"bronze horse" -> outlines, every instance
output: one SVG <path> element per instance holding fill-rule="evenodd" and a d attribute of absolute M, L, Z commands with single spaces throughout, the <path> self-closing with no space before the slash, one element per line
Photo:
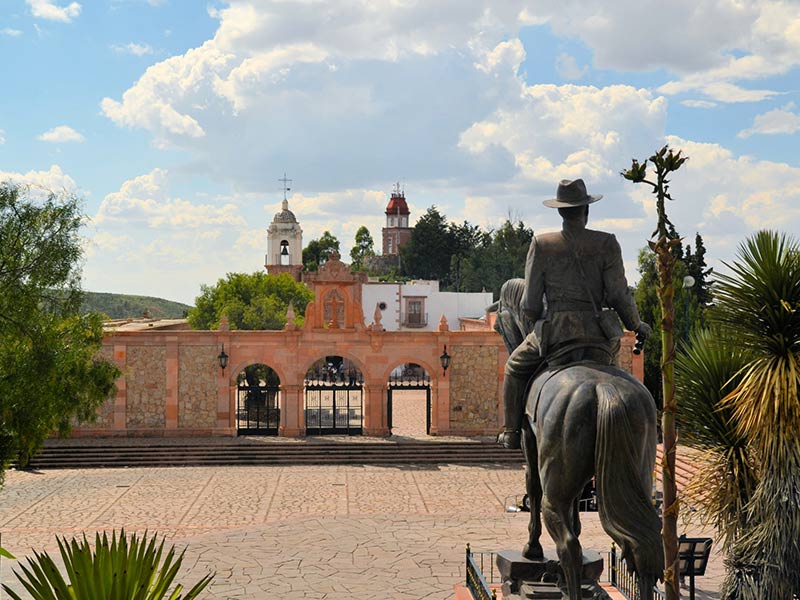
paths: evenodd
<path fill-rule="evenodd" d="M 662 575 L 664 562 L 659 518 L 651 500 L 651 490 L 657 440 L 656 404 L 648 390 L 624 370 L 591 361 L 591 351 L 577 348 L 572 352 L 564 354 L 536 377 L 528 393 L 522 435 L 523 449 L 526 459 L 526 489 L 530 502 L 529 540 L 522 553 L 528 559 L 543 557 L 540 541 L 542 516 L 556 547 L 564 576 L 565 598 L 579 600 L 581 592 L 582 555 L 578 501 L 587 483 L 595 476 L 600 521 L 607 534 L 619 545 L 623 557 L 638 576 L 641 600 L 650 599 L 652 587 Z M 501 292 L 501 310 L 519 307 L 514 302 L 507 283 Z M 526 322 L 518 314 L 504 324 Z M 522 330 L 513 334 L 518 340 L 529 332 Z M 511 305 L 503 305 L 503 291 Z"/>

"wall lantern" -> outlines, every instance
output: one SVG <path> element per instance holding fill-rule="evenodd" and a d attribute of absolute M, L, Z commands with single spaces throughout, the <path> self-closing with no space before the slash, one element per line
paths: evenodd
<path fill-rule="evenodd" d="M 445 373 L 450 365 L 451 357 L 447 352 L 447 348 L 445 343 L 443 352 L 441 356 L 440 354 L 440 359 L 441 365 Z"/>
<path fill-rule="evenodd" d="M 228 364 L 229 355 L 225 353 L 224 346 L 224 342 L 222 345 L 222 349 L 220 353 L 217 358 L 221 369 L 224 376 L 224 371 Z"/>

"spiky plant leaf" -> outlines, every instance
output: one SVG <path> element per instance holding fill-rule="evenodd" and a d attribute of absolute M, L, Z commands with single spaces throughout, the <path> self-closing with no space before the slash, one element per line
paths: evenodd
<path fill-rule="evenodd" d="M 118 536 L 113 531 L 110 542 L 106 533 L 96 535 L 93 549 L 84 535 L 82 541 L 56 538 L 69 582 L 67 583 L 48 553 L 34 553 L 34 558 L 28 558 L 28 567 L 21 565 L 22 573 L 15 573 L 33 600 L 161 600 L 167 597 L 180 568 L 185 550 L 177 556 L 173 546 L 163 555 L 165 540 L 157 544 L 157 536 L 148 537 L 146 531 L 140 539 L 135 533 L 128 538 L 123 529 Z M 209 574 L 196 583 L 186 595 L 181 595 L 184 586 L 177 584 L 169 596 L 170 600 L 190 600 L 197 597 L 213 579 L 214 575 Z M 20 599 L 17 594 L 3 584 L 3 588 L 15 600 Z"/>
<path fill-rule="evenodd" d="M 743 528 L 746 508 L 757 482 L 757 472 L 748 447 L 748 440 L 737 428 L 730 408 L 723 407 L 719 404 L 739 382 L 738 374 L 748 359 L 743 351 L 725 340 L 718 331 L 698 330 L 690 336 L 689 344 L 678 354 L 676 361 L 677 390 L 681 400 L 679 411 L 684 443 L 705 453 L 706 460 L 693 477 L 686 492 L 698 512 L 697 516 L 704 522 L 711 523 L 722 537 L 725 544 L 732 543 Z"/>
<path fill-rule="evenodd" d="M 759 480 L 745 513 L 745 527 L 734 543 L 727 561 L 728 570 L 721 596 L 727 600 L 784 600 L 800 592 L 800 473 L 800 247 L 791 237 L 762 230 L 750 238 L 740 247 L 737 260 L 728 266 L 732 273 L 718 276 L 716 291 L 719 309 L 712 317 L 726 336 L 749 358 L 739 372 L 737 386 L 720 402 L 724 408 L 731 411 L 738 433 L 752 442 L 755 460 L 760 465 Z"/>

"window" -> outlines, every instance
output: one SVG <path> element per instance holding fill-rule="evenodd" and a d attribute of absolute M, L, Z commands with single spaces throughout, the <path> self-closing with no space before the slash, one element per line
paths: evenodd
<path fill-rule="evenodd" d="M 393 252 L 393 240 L 392 236 L 387 236 L 387 254 L 392 254 Z"/>
<path fill-rule="evenodd" d="M 423 327 L 427 325 L 427 316 L 425 312 L 425 298 L 416 297 L 418 298 L 406 298 L 405 307 L 405 314 L 404 325 L 411 327 Z"/>

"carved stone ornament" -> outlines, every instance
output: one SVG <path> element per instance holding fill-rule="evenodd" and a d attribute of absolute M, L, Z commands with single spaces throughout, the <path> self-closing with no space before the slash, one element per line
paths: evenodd
<path fill-rule="evenodd" d="M 382 319 L 382 312 L 380 308 L 380 303 L 377 303 L 373 316 L 373 322 L 370 326 L 370 330 L 375 331 L 384 331 L 384 328 L 381 323 Z"/>

